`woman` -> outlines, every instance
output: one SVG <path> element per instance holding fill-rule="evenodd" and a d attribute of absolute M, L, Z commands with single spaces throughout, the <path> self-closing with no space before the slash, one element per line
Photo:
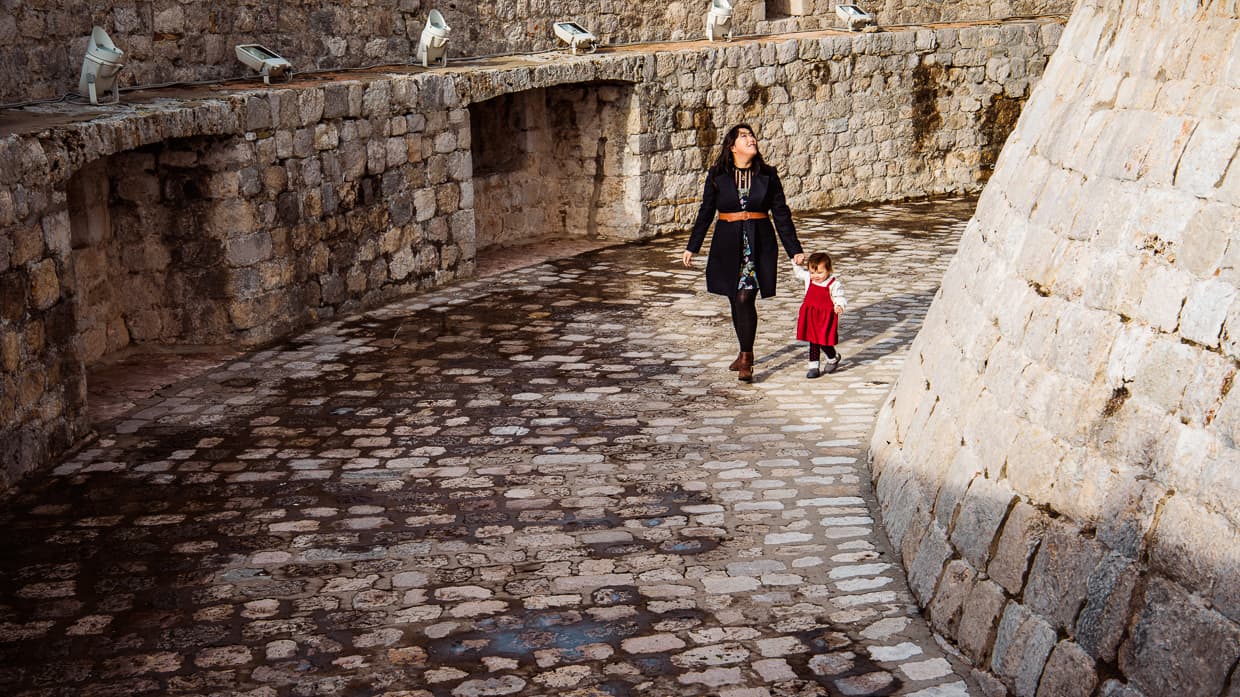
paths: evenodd
<path fill-rule="evenodd" d="M 749 382 L 753 379 L 753 349 L 757 325 L 756 298 L 775 296 L 777 260 L 776 232 L 784 249 L 797 265 L 801 264 L 803 255 L 779 177 L 774 168 L 765 164 L 759 151 L 753 129 L 746 124 L 739 124 L 728 131 L 723 140 L 719 154 L 707 174 L 701 205 L 682 260 L 686 267 L 691 266 L 692 258 L 701 248 L 708 228 L 718 211 L 718 222 L 715 227 L 706 266 L 706 279 L 708 292 L 727 296 L 731 304 L 731 315 L 740 349 L 729 370 L 737 371 L 739 380 Z"/>

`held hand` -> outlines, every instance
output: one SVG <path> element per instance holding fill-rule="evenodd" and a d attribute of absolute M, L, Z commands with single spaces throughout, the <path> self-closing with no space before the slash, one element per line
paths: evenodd
<path fill-rule="evenodd" d="M 799 266 L 803 265 L 804 255 L 803 253 L 799 253 L 793 256 L 792 260 L 795 265 Z"/>
<path fill-rule="evenodd" d="M 682 255 L 682 264 L 686 267 L 691 267 L 692 259 L 694 255 L 691 251 L 685 250 Z"/>

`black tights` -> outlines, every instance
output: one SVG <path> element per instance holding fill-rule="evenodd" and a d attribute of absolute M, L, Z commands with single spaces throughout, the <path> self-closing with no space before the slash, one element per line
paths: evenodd
<path fill-rule="evenodd" d="M 826 346 L 810 343 L 809 354 L 809 359 L 811 362 L 820 360 L 820 350 L 826 352 L 826 357 L 830 360 L 834 360 L 837 356 L 834 346 Z"/>
<path fill-rule="evenodd" d="M 739 289 L 731 300 L 731 315 L 741 352 L 753 352 L 757 328 L 756 296 L 757 289 Z"/>

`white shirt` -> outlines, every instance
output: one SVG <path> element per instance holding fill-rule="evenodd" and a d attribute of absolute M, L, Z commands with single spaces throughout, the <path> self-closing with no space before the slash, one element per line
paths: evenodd
<path fill-rule="evenodd" d="M 820 283 L 812 281 L 809 271 L 803 267 L 794 263 L 792 266 L 794 275 L 805 283 L 805 290 L 808 291 L 809 285 L 812 284 L 822 287 L 829 285 L 834 280 L 834 285 L 831 285 L 830 292 L 832 301 L 835 305 L 838 311 L 844 310 L 848 304 L 841 282 L 833 275 L 829 277 Z"/>

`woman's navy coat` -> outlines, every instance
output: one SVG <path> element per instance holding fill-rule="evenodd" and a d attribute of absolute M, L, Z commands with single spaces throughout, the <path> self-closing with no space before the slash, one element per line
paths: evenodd
<path fill-rule="evenodd" d="M 741 234 L 748 235 L 755 262 L 757 280 L 761 296 L 769 297 L 775 294 L 778 250 L 776 243 L 776 231 L 785 250 L 790 258 L 802 252 L 782 186 L 775 168 L 764 165 L 753 177 L 746 211 L 768 213 L 768 218 L 738 222 L 717 221 L 712 238 L 705 272 L 708 292 L 733 297 L 737 290 L 742 249 Z M 697 254 L 703 244 L 707 231 L 717 212 L 737 212 L 742 211 L 733 172 L 712 172 L 707 175 L 702 200 L 687 247 L 688 251 Z"/>

